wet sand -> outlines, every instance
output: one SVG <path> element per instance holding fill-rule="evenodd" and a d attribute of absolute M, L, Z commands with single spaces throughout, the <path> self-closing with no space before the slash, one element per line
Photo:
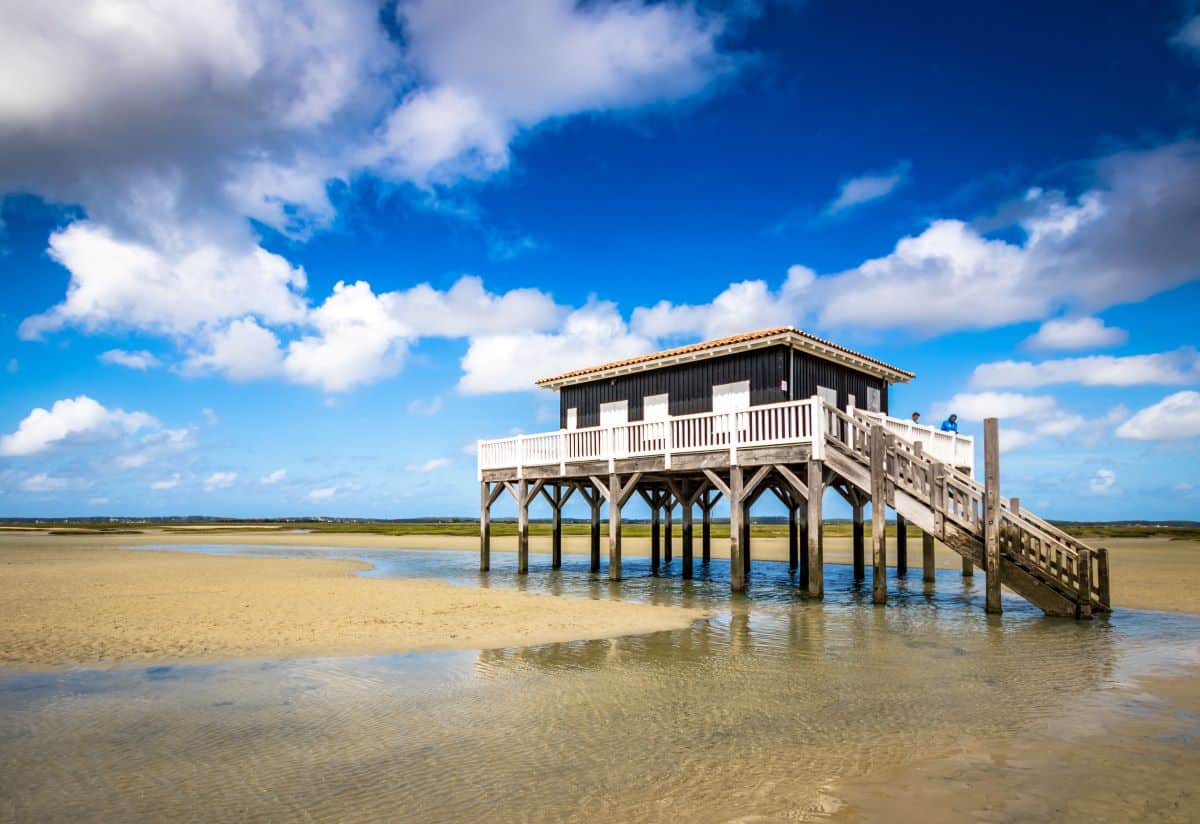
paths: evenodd
<path fill-rule="evenodd" d="M 30 668 L 70 665 L 101 666 L 241 658 L 290 658 L 426 650 L 491 648 L 632 635 L 686 627 L 706 614 L 700 610 L 526 594 L 517 592 L 459 586 L 428 580 L 383 580 L 355 576 L 370 565 L 352 560 L 217 557 L 190 553 L 123 550 L 91 546 L 89 539 L 76 536 L 3 536 L 0 547 L 0 666 Z"/>
<path fill-rule="evenodd" d="M 1180 612 L 1200 613 L 1200 541 L 1172 541 L 1164 538 L 1109 538 L 1089 541 L 1092 546 L 1106 546 L 1110 553 L 1113 601 L 1116 607 Z M 217 544 L 292 547 L 343 547 L 349 549 L 402 549 L 478 551 L 478 539 L 473 537 L 434 535 L 391 536 L 359 533 L 307 533 L 248 531 L 198 528 L 187 532 L 148 531 L 141 534 L 50 536 L 0 533 L 0 548 L 14 541 L 37 539 L 39 545 L 103 547 Z M 751 552 L 754 560 L 787 561 L 787 542 L 783 538 L 754 537 Z M 848 564 L 852 561 L 850 538 L 830 537 L 825 541 L 825 563 Z M 938 543 L 935 562 L 938 569 L 961 569 L 961 557 Z M 625 538 L 622 547 L 626 557 L 648 557 L 649 538 Z M 920 531 L 912 530 L 909 540 L 909 568 L 919 574 L 921 559 Z M 564 536 L 564 553 L 586 555 L 590 550 L 587 536 Z M 493 537 L 493 552 L 516 552 L 516 537 Z M 550 553 L 550 537 L 531 537 L 531 552 Z M 712 550 L 713 558 L 728 558 L 726 539 L 713 539 Z M 889 564 L 895 563 L 895 543 L 889 540 Z M 674 544 L 676 560 L 681 549 L 677 531 Z M 607 565 L 606 538 L 601 551 Z M 695 552 L 699 555 L 699 539 L 697 534 Z"/>

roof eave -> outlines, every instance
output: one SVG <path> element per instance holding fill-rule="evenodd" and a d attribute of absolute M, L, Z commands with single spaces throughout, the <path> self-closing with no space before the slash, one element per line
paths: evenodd
<path fill-rule="evenodd" d="M 801 349 L 806 349 L 826 359 L 844 364 L 892 383 L 906 383 L 915 378 L 914 374 L 865 359 L 835 347 L 826 345 L 795 330 L 788 330 L 769 336 L 643 361 L 575 375 L 567 375 L 537 380 L 536 385 L 542 388 L 556 390 L 567 386 L 609 379 L 629 374 L 667 367 L 782 344 Z"/>

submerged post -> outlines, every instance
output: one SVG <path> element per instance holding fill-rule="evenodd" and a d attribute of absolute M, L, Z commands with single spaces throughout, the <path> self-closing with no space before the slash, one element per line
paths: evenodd
<path fill-rule="evenodd" d="M 896 518 L 897 539 L 896 540 L 896 572 L 898 577 L 905 577 L 907 574 L 907 523 L 903 516 L 897 513 Z"/>
<path fill-rule="evenodd" d="M 682 558 L 682 577 L 687 580 L 693 577 L 693 499 L 685 483 L 684 492 L 684 499 L 680 500 L 682 521 L 681 532 Z"/>
<path fill-rule="evenodd" d="M 853 575 L 855 581 L 863 581 L 865 577 L 865 540 L 864 517 L 864 504 L 858 497 L 857 492 L 853 492 L 855 499 L 852 505 L 852 541 Z"/>
<path fill-rule="evenodd" d="M 923 582 L 932 584 L 935 580 L 935 548 L 933 536 L 927 532 L 923 532 L 922 539 L 922 558 Z"/>
<path fill-rule="evenodd" d="M 491 528 L 490 519 L 491 491 L 489 482 L 483 481 L 481 485 L 480 545 L 480 572 L 486 572 L 490 570 Z"/>
<path fill-rule="evenodd" d="M 788 505 L 788 540 L 789 572 L 795 572 L 798 567 L 798 547 L 799 531 L 798 527 L 799 507 L 795 505 Z"/>
<path fill-rule="evenodd" d="M 1001 579 L 1000 534 L 1001 522 L 998 418 L 985 418 L 984 425 L 985 487 L 984 492 L 984 566 L 986 577 L 985 609 L 987 613 L 998 614 L 1002 612 L 1001 597 Z"/>
<path fill-rule="evenodd" d="M 702 516 L 701 539 L 702 561 L 703 565 L 708 565 L 711 560 L 711 511 L 716 502 L 711 497 L 711 492 L 705 491 L 702 501 Z"/>
<path fill-rule="evenodd" d="M 552 511 L 552 569 L 560 569 L 562 562 L 562 521 L 561 512 L 563 504 L 562 489 L 561 484 L 555 484 L 553 495 L 551 499 Z"/>
<path fill-rule="evenodd" d="M 886 569 L 886 504 L 887 482 L 885 471 L 886 436 L 882 425 L 874 424 L 871 429 L 871 453 L 870 457 L 872 496 L 872 547 L 873 563 L 872 590 L 873 602 L 877 604 L 885 604 L 887 599 Z"/>
<path fill-rule="evenodd" d="M 608 496 L 609 512 L 609 580 L 618 581 L 622 579 L 622 553 L 621 536 L 622 502 L 620 498 L 622 488 L 620 478 L 616 473 L 610 473 L 609 478 Z"/>
<path fill-rule="evenodd" d="M 798 542 L 799 552 L 799 588 L 807 592 L 809 584 L 808 546 L 809 538 L 808 504 L 806 499 L 801 506 L 797 506 L 797 516 L 799 520 L 799 538 Z"/>
<path fill-rule="evenodd" d="M 731 591 L 745 591 L 745 575 L 742 544 L 743 534 L 742 523 L 744 516 L 742 499 L 743 481 L 743 474 L 741 466 L 733 465 L 730 469 L 729 492 L 730 516 L 730 583 Z"/>
<path fill-rule="evenodd" d="M 517 575 L 528 574 L 529 537 L 528 510 L 529 497 L 528 492 L 528 481 L 522 477 L 518 482 L 517 488 L 518 522 L 518 562 Z"/>
<path fill-rule="evenodd" d="M 808 463 L 807 482 L 809 493 L 807 512 L 807 561 L 808 573 L 807 590 L 810 597 L 823 598 L 823 585 L 822 502 L 824 490 L 824 461 L 810 459 Z"/>
<path fill-rule="evenodd" d="M 653 572 L 657 572 L 660 565 L 661 554 L 660 533 L 660 510 L 658 494 L 652 491 L 649 497 L 651 513 L 650 537 L 651 551 L 651 568 Z"/>
<path fill-rule="evenodd" d="M 673 513 L 674 503 L 672 495 L 669 492 L 663 495 L 664 523 L 663 560 L 666 565 L 670 565 L 673 558 Z"/>
<path fill-rule="evenodd" d="M 593 488 L 592 497 L 589 502 L 591 519 L 590 530 L 590 571 L 597 574 L 600 570 L 601 520 L 600 511 L 602 500 L 602 495 L 599 489 Z"/>

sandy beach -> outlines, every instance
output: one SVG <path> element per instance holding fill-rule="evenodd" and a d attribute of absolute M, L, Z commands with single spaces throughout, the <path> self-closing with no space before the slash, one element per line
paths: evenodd
<path fill-rule="evenodd" d="M 426 650 L 491 648 L 632 635 L 686 627 L 706 614 L 700 610 L 546 596 L 452 585 L 436 581 L 382 580 L 354 576 L 369 565 L 351 560 L 231 558 L 186 553 L 111 549 L 77 537 L 7 535 L 0 544 L 0 666 L 30 668 L 78 665 L 94 666 L 240 658 L 291 658 Z"/>
<path fill-rule="evenodd" d="M 0 552 L 11 545 L 106 548 L 165 545 L 178 546 L 224 544 L 246 546 L 307 547 L 342 547 L 350 549 L 392 549 L 478 551 L 478 538 L 441 535 L 391 536 L 367 533 L 311 533 L 247 529 L 197 528 L 186 531 L 149 530 L 136 534 L 50 535 L 26 532 L 0 532 Z M 1200 542 L 1153 537 L 1088 539 L 1091 546 L 1109 548 L 1112 571 L 1114 606 L 1127 608 L 1200 613 Z M 754 560 L 787 561 L 787 544 L 785 538 L 753 537 L 752 550 Z M 829 536 L 825 543 L 826 564 L 848 564 L 852 561 L 850 538 Z M 622 550 L 627 557 L 646 557 L 649 553 L 649 539 L 625 537 Z M 961 557 L 937 543 L 936 562 L 938 569 L 960 569 Z M 590 549 L 587 536 L 569 535 L 564 536 L 564 553 L 586 555 Z M 909 568 L 919 572 L 921 560 L 921 533 L 914 530 L 909 539 Z M 516 552 L 516 537 L 493 537 L 493 552 Z M 530 538 L 532 553 L 550 553 L 550 539 L 545 535 Z M 726 539 L 713 539 L 712 550 L 713 558 L 728 558 Z M 895 563 L 895 543 L 889 538 L 889 565 Z M 674 543 L 676 559 L 681 549 L 677 533 Z M 603 543 L 602 552 L 607 553 L 607 542 Z"/>

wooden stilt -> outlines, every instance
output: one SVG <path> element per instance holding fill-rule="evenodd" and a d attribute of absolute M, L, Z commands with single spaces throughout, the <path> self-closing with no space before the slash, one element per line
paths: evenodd
<path fill-rule="evenodd" d="M 808 552 L 809 536 L 808 509 L 807 498 L 798 509 L 798 516 L 800 520 L 799 548 L 800 552 L 799 562 L 799 588 L 806 591 L 809 585 L 809 567 Z"/>
<path fill-rule="evenodd" d="M 933 535 L 923 531 L 922 536 L 922 567 L 923 573 L 922 577 L 924 582 L 929 583 L 935 582 L 935 548 Z"/>
<path fill-rule="evenodd" d="M 855 493 L 855 500 L 852 506 L 852 539 L 853 573 L 855 581 L 865 581 L 865 550 L 864 505 Z"/>
<path fill-rule="evenodd" d="M 962 557 L 962 577 L 973 577 L 973 563 L 968 557 Z"/>
<path fill-rule="evenodd" d="M 886 512 L 887 478 L 885 472 L 887 437 L 882 426 L 875 423 L 871 429 L 872 541 L 872 557 L 873 561 L 872 590 L 873 602 L 877 604 L 885 604 L 887 599 L 886 569 Z"/>
<path fill-rule="evenodd" d="M 635 490 L 642 477 L 642 472 L 635 472 L 624 484 L 617 473 L 609 473 L 607 484 L 598 476 L 589 476 L 592 483 L 606 499 L 609 505 L 609 579 L 617 582 L 622 578 L 621 513 L 622 507 Z"/>
<path fill-rule="evenodd" d="M 589 566 L 590 572 L 596 573 L 600 572 L 601 522 L 600 514 L 601 504 L 601 494 L 598 489 L 593 488 L 590 504 L 590 541 Z"/>
<path fill-rule="evenodd" d="M 751 506 L 749 502 L 743 502 L 742 531 L 742 541 L 741 541 L 743 565 L 743 572 L 748 576 L 750 571 L 751 559 L 751 517 L 750 512 Z"/>
<path fill-rule="evenodd" d="M 682 576 L 685 580 L 693 578 L 694 570 L 693 519 L 693 509 L 695 502 L 695 494 L 687 481 L 681 481 L 679 498 L 681 509 L 681 528 Z"/>
<path fill-rule="evenodd" d="M 650 500 L 651 520 L 651 568 L 653 572 L 658 572 L 661 560 L 660 525 L 660 508 L 657 493 L 653 493 L 647 498 Z"/>
<path fill-rule="evenodd" d="M 701 539 L 702 563 L 707 566 L 711 560 L 711 513 L 716 501 L 720 496 L 720 492 L 712 491 L 705 491 L 702 507 L 702 534 Z"/>
<path fill-rule="evenodd" d="M 728 497 L 730 504 L 730 585 L 732 591 L 745 591 L 745 571 L 742 546 L 744 513 L 743 498 L 743 472 L 741 466 L 731 466 L 730 471 L 729 489 Z"/>
<path fill-rule="evenodd" d="M 481 484 L 480 544 L 480 572 L 486 572 L 490 570 L 491 528 L 490 520 L 491 492 L 491 484 L 484 480 Z"/>
<path fill-rule="evenodd" d="M 897 513 L 896 518 L 897 539 L 896 537 L 896 572 L 898 577 L 905 577 L 907 574 L 907 521 Z"/>
<path fill-rule="evenodd" d="M 518 511 L 518 562 L 517 575 L 523 575 L 528 573 L 529 539 L 528 509 L 529 500 L 528 495 L 528 481 L 523 478 L 518 481 L 517 487 L 518 491 L 517 499 Z"/>
<path fill-rule="evenodd" d="M 799 515 L 799 506 L 789 506 L 788 521 L 788 537 L 789 571 L 794 572 L 797 570 L 799 553 L 798 547 L 799 537 L 798 521 Z"/>
<path fill-rule="evenodd" d="M 555 484 L 552 499 L 552 569 L 560 569 L 562 564 L 562 507 L 563 501 L 562 488 L 561 484 Z"/>
<path fill-rule="evenodd" d="M 1000 545 L 1001 511 L 999 492 L 1000 479 L 999 470 L 999 449 L 998 418 L 986 418 L 984 422 L 984 448 L 985 470 L 984 507 L 984 564 L 986 579 L 985 609 L 990 614 L 1002 613 L 1001 596 L 1001 570 Z"/>
<path fill-rule="evenodd" d="M 823 598 L 823 548 L 821 540 L 822 526 L 822 501 L 825 484 L 824 477 L 824 461 L 809 460 L 808 464 L 807 481 L 808 496 L 807 517 L 807 559 L 808 575 L 807 590 L 810 597 Z"/>
<path fill-rule="evenodd" d="M 674 506 L 673 497 L 670 493 L 664 495 L 663 509 L 664 507 L 664 530 L 663 553 L 663 560 L 665 564 L 670 565 L 673 559 L 673 510 Z"/>

